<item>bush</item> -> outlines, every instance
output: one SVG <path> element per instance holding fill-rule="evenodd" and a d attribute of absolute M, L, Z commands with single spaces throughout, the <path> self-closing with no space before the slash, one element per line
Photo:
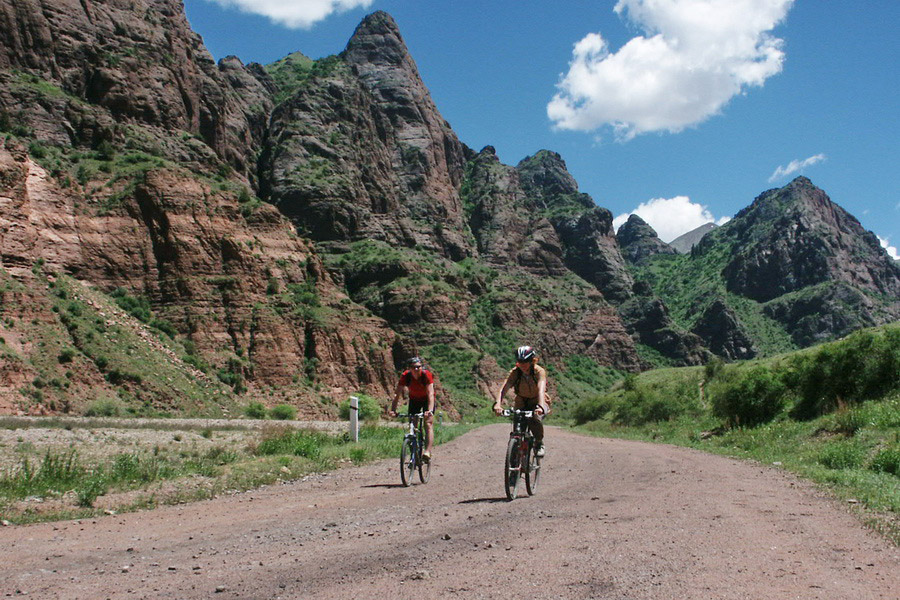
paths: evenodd
<path fill-rule="evenodd" d="M 376 399 L 370 396 L 363 394 L 356 394 L 359 399 L 359 419 L 362 421 L 374 421 L 379 419 L 382 413 L 382 408 Z M 350 416 L 350 400 L 349 398 L 339 405 L 339 415 L 341 419 L 349 420 Z"/>
<path fill-rule="evenodd" d="M 849 441 L 842 441 L 824 446 L 819 455 L 818 462 L 830 469 L 847 469 L 858 468 L 862 463 L 864 458 L 864 454 L 861 448 L 854 443 Z"/>
<path fill-rule="evenodd" d="M 257 401 L 251 401 L 244 410 L 245 416 L 252 419 L 265 419 L 267 413 L 265 405 L 261 402 Z"/>
<path fill-rule="evenodd" d="M 900 328 L 888 328 L 881 330 L 855 332 L 842 341 L 826 345 L 816 352 L 799 355 L 792 360 L 789 366 L 788 384 L 798 392 L 799 400 L 791 413 L 798 418 L 810 419 L 831 411 L 843 404 L 856 404 L 868 399 L 880 397 L 900 387 Z"/>
<path fill-rule="evenodd" d="M 123 411 L 123 406 L 119 401 L 109 398 L 101 398 L 91 403 L 84 411 L 84 416 L 89 417 L 117 417 L 121 415 Z"/>
<path fill-rule="evenodd" d="M 873 459 L 869 467 L 871 471 L 889 473 L 900 477 L 900 446 L 896 446 L 882 449 Z"/>
<path fill-rule="evenodd" d="M 270 418 L 277 420 L 291 420 L 295 419 L 297 411 L 295 407 L 287 404 L 278 404 L 269 411 Z"/>
<path fill-rule="evenodd" d="M 613 396 L 609 395 L 598 395 L 589 398 L 577 404 L 572 411 L 572 416 L 578 425 L 604 418 L 610 412 L 615 408 L 616 402 Z"/>
<path fill-rule="evenodd" d="M 717 417 L 725 420 L 729 426 L 754 426 L 772 421 L 783 409 L 786 402 L 785 396 L 787 389 L 780 377 L 770 368 L 762 365 L 758 365 L 738 375 L 738 379 L 725 386 L 712 398 L 713 414 Z"/>

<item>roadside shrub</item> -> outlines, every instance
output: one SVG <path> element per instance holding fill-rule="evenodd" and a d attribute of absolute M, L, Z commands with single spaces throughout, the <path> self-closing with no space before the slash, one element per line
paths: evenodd
<path fill-rule="evenodd" d="M 92 508 L 96 498 L 106 493 L 107 485 L 102 476 L 96 476 L 82 482 L 80 486 L 75 490 L 77 498 L 77 505 L 84 508 Z"/>
<path fill-rule="evenodd" d="M 772 421 L 785 407 L 786 386 L 777 373 L 764 365 L 758 365 L 737 375 L 736 379 L 721 387 L 712 399 L 713 414 L 724 421 L 730 426 L 754 426 Z"/>
<path fill-rule="evenodd" d="M 349 450 L 349 457 L 354 464 L 360 464 L 366 461 L 367 456 L 367 452 L 365 447 L 354 447 Z"/>
<path fill-rule="evenodd" d="M 101 398 L 88 405 L 83 414 L 87 417 L 117 417 L 121 415 L 123 411 L 123 405 L 118 401 L 111 398 Z"/>
<path fill-rule="evenodd" d="M 270 418 L 277 420 L 291 420 L 295 419 L 297 411 L 295 407 L 287 404 L 278 404 L 269 411 Z"/>
<path fill-rule="evenodd" d="M 674 399 L 664 397 L 653 391 L 637 388 L 627 392 L 624 396 L 614 407 L 612 413 L 612 421 L 618 424 L 635 426 L 649 423 L 669 420 L 679 415 L 681 411 Z"/>
<path fill-rule="evenodd" d="M 848 469 L 857 468 L 862 464 L 864 457 L 864 453 L 860 447 L 851 441 L 842 441 L 825 445 L 819 453 L 818 462 L 830 469 Z"/>
<path fill-rule="evenodd" d="M 826 345 L 816 352 L 799 355 L 792 360 L 789 366 L 788 384 L 798 392 L 798 401 L 792 412 L 793 416 L 803 419 L 810 419 L 834 410 L 843 404 L 857 404 L 869 399 L 880 397 L 894 390 L 900 389 L 900 328 L 888 328 L 883 330 L 855 332 L 842 341 Z"/>
<path fill-rule="evenodd" d="M 265 405 L 261 402 L 257 401 L 251 401 L 244 409 L 245 416 L 252 419 L 265 419 L 267 413 Z"/>
<path fill-rule="evenodd" d="M 375 421 L 379 419 L 382 413 L 382 408 L 376 399 L 370 396 L 363 394 L 356 394 L 359 399 L 359 420 L 364 421 Z M 339 405 L 339 415 L 341 419 L 349 420 L 350 416 L 350 400 L 349 398 Z M 404 409 L 398 407 L 400 410 Z"/>
<path fill-rule="evenodd" d="M 872 460 L 869 467 L 871 471 L 889 473 L 900 477 L 900 446 L 885 448 L 879 451 Z"/>
<path fill-rule="evenodd" d="M 572 410 L 572 416 L 578 425 L 604 418 L 616 407 L 616 401 L 614 397 L 610 395 L 597 395 L 586 399 L 576 405 Z"/>
<path fill-rule="evenodd" d="M 284 427 L 263 430 L 262 439 L 255 449 L 255 454 L 264 456 L 277 455 L 294 455 L 314 459 L 320 456 L 322 447 L 329 439 L 323 434 L 310 431 L 294 430 Z"/>

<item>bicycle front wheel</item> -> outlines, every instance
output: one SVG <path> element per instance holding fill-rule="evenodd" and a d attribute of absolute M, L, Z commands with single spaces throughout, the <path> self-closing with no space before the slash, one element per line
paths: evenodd
<path fill-rule="evenodd" d="M 537 455 L 537 449 L 534 444 L 531 444 L 528 453 L 528 466 L 525 475 L 526 485 L 526 489 L 529 495 L 533 495 L 536 493 L 540 476 L 541 466 L 541 459 Z"/>
<path fill-rule="evenodd" d="M 504 479 L 505 490 L 508 500 L 514 500 L 517 495 L 521 472 L 520 450 L 519 448 L 520 440 L 514 437 L 509 440 L 506 453 Z"/>
<path fill-rule="evenodd" d="M 430 477 L 431 461 L 426 463 L 420 460 L 418 466 L 418 470 L 420 481 L 423 483 L 427 483 Z"/>
<path fill-rule="evenodd" d="M 400 464 L 402 486 L 408 486 L 412 483 L 412 479 L 416 466 L 416 443 L 414 438 L 407 436 L 404 439 L 401 451 Z"/>

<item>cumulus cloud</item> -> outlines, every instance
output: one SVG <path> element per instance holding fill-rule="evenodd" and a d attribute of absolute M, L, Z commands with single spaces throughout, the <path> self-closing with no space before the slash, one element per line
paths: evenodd
<path fill-rule="evenodd" d="M 900 260 L 900 255 L 898 255 L 898 250 L 896 247 L 889 245 L 889 239 L 880 237 L 876 235 L 880 243 L 881 247 L 885 249 L 889 256 L 895 260 Z"/>
<path fill-rule="evenodd" d="M 616 230 L 626 221 L 631 214 L 637 214 L 654 229 L 661 240 L 665 242 L 670 242 L 681 235 L 707 223 L 714 222 L 720 226 L 728 221 L 731 217 L 724 217 L 716 219 L 706 206 L 691 202 L 688 196 L 677 196 L 669 199 L 661 198 L 652 199 L 641 204 L 631 212 L 617 216 L 613 221 L 613 225 Z"/>
<path fill-rule="evenodd" d="M 264 16 L 276 23 L 291 28 L 308 28 L 336 12 L 343 12 L 359 7 L 369 7 L 375 0 L 206 0 L 228 8 L 235 8 L 244 12 Z"/>
<path fill-rule="evenodd" d="M 778 166 L 768 180 L 770 183 L 787 176 L 800 172 L 805 168 L 825 160 L 826 156 L 823 154 L 818 154 L 802 160 L 792 160 L 787 166 Z"/>
<path fill-rule="evenodd" d="M 614 11 L 623 14 L 644 32 L 613 53 L 600 33 L 591 33 L 575 44 L 568 73 L 561 76 L 556 94 L 547 106 L 547 114 L 557 128 L 572 130 L 592 131 L 604 126 L 611 126 L 620 140 L 628 140 L 639 134 L 656 131 L 677 132 L 699 123 L 716 114 L 735 96 L 754 86 L 762 86 L 766 79 L 782 71 L 784 56 L 782 41 L 767 33 L 784 19 L 794 0 L 618 0 Z"/>

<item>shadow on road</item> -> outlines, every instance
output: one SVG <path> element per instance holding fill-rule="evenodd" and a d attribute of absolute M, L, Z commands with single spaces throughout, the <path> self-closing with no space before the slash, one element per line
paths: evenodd
<path fill-rule="evenodd" d="M 458 503 L 460 504 L 483 503 L 489 503 L 508 502 L 507 497 L 499 497 L 495 498 L 476 498 L 467 500 L 463 500 Z"/>
<path fill-rule="evenodd" d="M 404 487 L 403 485 L 398 483 L 393 483 L 389 484 L 368 484 L 361 487 L 368 488 L 393 488 Z"/>

